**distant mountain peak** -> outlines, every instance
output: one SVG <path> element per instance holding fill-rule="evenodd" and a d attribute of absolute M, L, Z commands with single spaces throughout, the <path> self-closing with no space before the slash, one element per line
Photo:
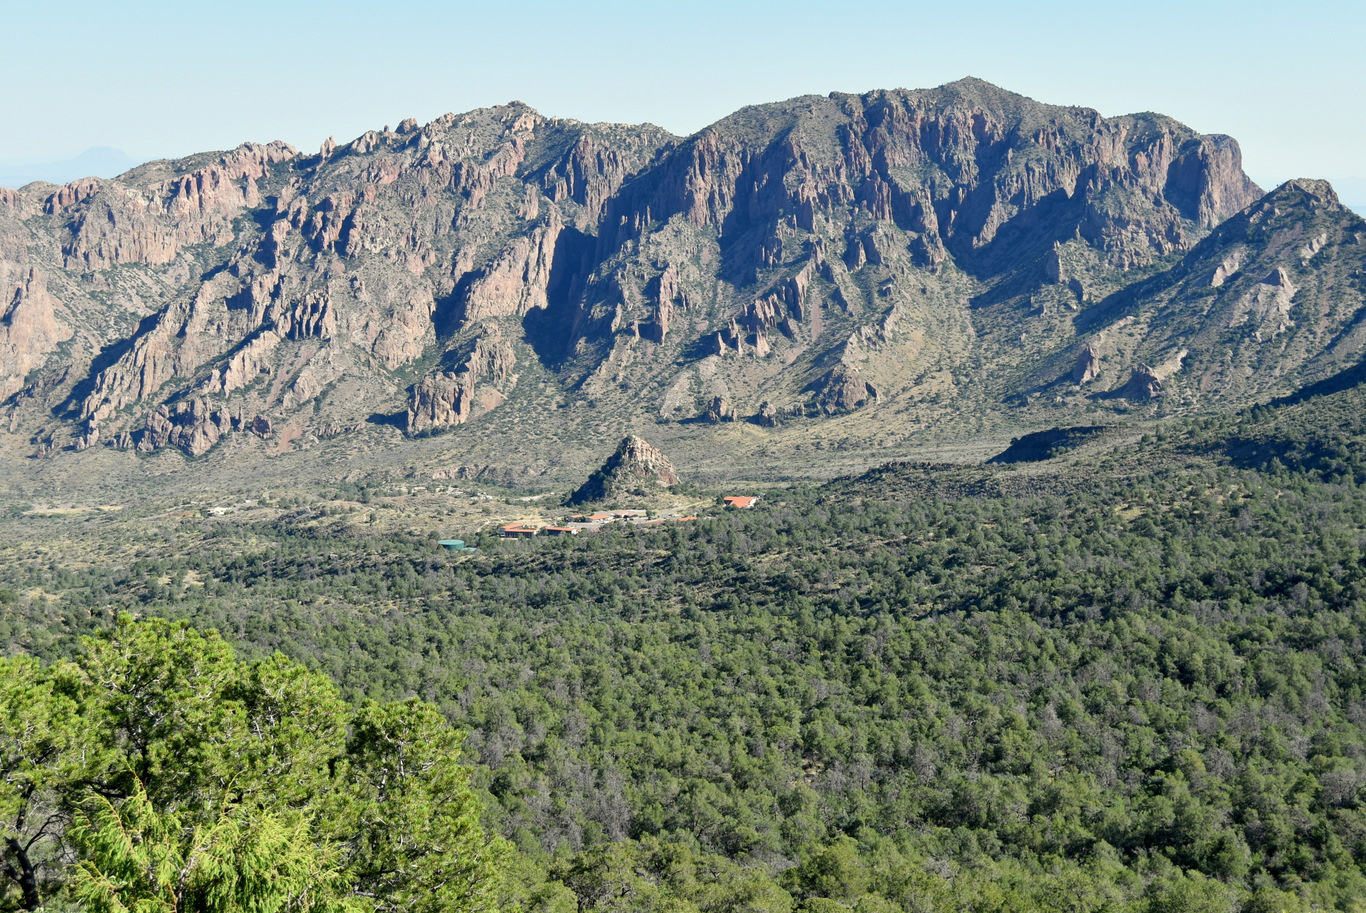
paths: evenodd
<path fill-rule="evenodd" d="M 126 172 L 138 163 L 121 150 L 106 146 L 90 147 L 74 158 L 59 160 L 0 164 L 0 186 L 21 187 L 36 181 L 58 184 L 64 184 L 77 179 L 88 177 L 112 178 Z"/>

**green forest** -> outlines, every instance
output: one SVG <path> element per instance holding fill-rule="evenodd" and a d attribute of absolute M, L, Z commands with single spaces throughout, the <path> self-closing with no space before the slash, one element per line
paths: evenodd
<path fill-rule="evenodd" d="M 1216 419 L 1174 420 L 1141 440 L 1096 445 L 1045 463 L 979 466 L 891 465 L 857 478 L 772 491 L 751 511 L 715 511 L 697 522 L 544 541 L 479 540 L 475 555 L 447 554 L 422 538 L 333 532 L 288 521 L 224 528 L 199 552 L 77 571 L 49 561 L 0 568 L 0 628 L 13 656 L 4 668 L 3 720 L 6 910 L 68 903 L 94 910 L 485 909 L 723 913 L 987 911 L 1366 911 L 1366 394 L 1355 388 Z M 19 852 L 42 816 L 46 830 L 26 856 L 41 863 L 27 883 Z M 113 668 L 135 669 L 148 681 L 121 686 Z M 402 765 L 399 742 L 419 755 L 425 772 Z M 253 899 L 250 877 L 271 885 L 267 900 Z"/>

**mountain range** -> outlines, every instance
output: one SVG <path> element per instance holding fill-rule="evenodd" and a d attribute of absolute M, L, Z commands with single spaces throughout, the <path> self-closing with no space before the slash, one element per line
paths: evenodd
<path fill-rule="evenodd" d="M 806 461 L 817 473 L 831 451 L 871 458 L 973 434 L 998 439 L 1051 426 L 1139 424 L 1170 414 L 1225 410 L 1291 393 L 1356 365 L 1366 346 L 1366 226 L 1322 180 L 1294 180 L 1266 193 L 1243 173 L 1238 143 L 1150 113 L 1107 118 L 1090 109 L 1045 105 L 971 78 L 933 89 L 811 96 L 746 108 L 685 139 L 649 125 L 590 124 L 543 116 L 520 102 L 376 131 L 305 154 L 280 141 L 142 165 L 116 178 L 0 189 L 0 420 L 6 453 L 42 462 L 174 453 L 226 466 L 303 450 L 342 458 L 362 447 L 515 482 L 579 477 L 629 431 L 665 441 L 680 468 Z"/>

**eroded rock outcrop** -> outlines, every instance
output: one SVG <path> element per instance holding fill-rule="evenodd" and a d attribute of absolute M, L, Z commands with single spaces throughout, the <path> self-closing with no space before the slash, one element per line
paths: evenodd
<path fill-rule="evenodd" d="M 715 423 L 735 421 L 737 416 L 737 410 L 728 397 L 718 395 L 714 397 L 703 415 L 704 420 L 710 423 Z"/>
<path fill-rule="evenodd" d="M 427 376 L 411 389 L 405 429 L 411 434 L 420 434 L 463 424 L 478 412 L 486 412 L 500 405 L 506 398 L 505 391 L 497 389 L 508 381 L 515 364 L 515 353 L 511 345 L 499 336 L 479 337 L 467 358 L 454 371 L 440 371 Z"/>
<path fill-rule="evenodd" d="M 650 126 L 588 125 L 543 116 L 518 103 L 371 132 L 303 159 L 283 143 L 142 166 L 120 178 L 12 193 L 0 200 L 0 280 L 14 282 L 45 243 L 50 261 L 38 264 L 62 300 L 44 313 L 33 291 L 1 318 L 8 354 L 26 332 L 35 362 L 5 357 L 9 390 L 26 371 L 52 390 L 42 405 L 69 419 L 74 446 L 173 446 L 198 454 L 227 434 L 252 430 L 251 414 L 306 441 L 313 428 L 356 429 L 411 382 L 404 422 L 410 435 L 459 426 L 504 405 L 518 374 L 594 401 L 617 418 L 662 395 L 659 419 L 734 421 L 737 406 L 770 395 L 754 422 L 837 415 L 889 399 L 925 401 L 929 417 L 969 386 L 991 399 L 1024 370 L 1064 377 L 1078 341 L 1053 307 L 1078 311 L 1072 328 L 1097 344 L 1076 355 L 1071 379 L 1094 384 L 1102 347 L 1112 364 L 1161 363 L 1160 351 L 1216 352 L 1210 339 L 1189 343 L 1196 318 L 1220 333 L 1247 323 L 1246 341 L 1313 330 L 1321 337 L 1288 350 L 1299 365 L 1330 344 L 1354 354 L 1338 312 L 1321 321 L 1309 275 L 1359 229 L 1334 223 L 1336 201 L 1327 185 L 1300 182 L 1197 252 L 1254 193 L 1231 139 L 1202 136 L 1158 114 L 1105 119 L 1092 110 L 1046 106 L 971 79 L 935 89 L 804 98 L 746 109 L 682 141 Z M 1124 298 L 1132 268 L 1174 253 L 1171 301 L 1199 298 L 1202 317 L 1140 322 L 1122 338 L 1101 334 L 1118 319 L 1145 315 L 1149 302 Z M 78 356 L 57 367 L 52 354 L 63 331 Z M 1234 375 L 1200 378 L 1200 396 Z"/>
<path fill-rule="evenodd" d="M 1242 248 L 1237 248 L 1226 255 L 1215 268 L 1210 277 L 1209 283 L 1210 287 L 1217 288 L 1222 286 L 1241 269 L 1243 261 L 1248 253 Z"/>
<path fill-rule="evenodd" d="M 578 489 L 570 496 L 566 503 L 572 505 L 604 500 L 620 493 L 647 486 L 673 486 L 681 482 L 672 464 L 662 452 L 641 438 L 633 435 L 625 438 L 611 457 Z"/>
<path fill-rule="evenodd" d="M 1079 385 L 1084 385 L 1090 383 L 1100 375 L 1101 369 L 1101 362 L 1100 353 L 1093 344 L 1088 344 L 1079 354 L 1073 368 L 1071 375 L 1074 382 Z"/>
<path fill-rule="evenodd" d="M 646 294 L 653 301 L 654 311 L 651 321 L 640 328 L 640 335 L 654 342 L 663 344 L 671 327 L 678 316 L 688 308 L 688 298 L 681 285 L 680 271 L 676 265 L 669 263 L 662 273 L 646 286 Z"/>
<path fill-rule="evenodd" d="M 972 78 L 935 89 L 796 99 L 785 108 L 748 109 L 689 138 L 653 172 L 608 206 L 608 221 L 623 239 L 674 213 L 696 226 L 750 225 L 789 218 L 796 229 L 813 230 L 828 221 L 841 221 L 840 208 L 854 205 L 876 220 L 892 223 L 906 233 L 916 265 L 933 270 L 950 255 L 993 269 L 1034 253 L 1007 226 L 1028 226 L 1039 208 L 1070 197 L 1074 231 L 1116 267 L 1126 268 L 1194 243 L 1206 229 L 1255 200 L 1261 191 L 1242 173 L 1239 146 L 1229 137 L 1201 136 L 1169 119 L 1146 115 L 1107 119 L 1090 110 L 1045 107 Z M 850 241 L 844 260 L 852 271 L 878 259 L 867 235 Z M 770 261 L 769 248 L 756 239 L 753 259 L 760 265 Z M 937 176 L 935 181 L 911 182 L 904 176 L 910 171 Z M 1009 238 L 1009 244 L 994 249 L 997 238 Z M 1121 194 L 1128 205 L 1114 205 Z"/>
<path fill-rule="evenodd" d="M 775 427 L 785 421 L 802 417 L 807 414 L 807 405 L 801 402 L 793 403 L 780 407 L 766 400 L 761 405 L 753 420 L 759 425 L 767 427 Z"/>
<path fill-rule="evenodd" d="M 245 426 L 240 408 L 234 409 L 225 405 L 213 406 L 206 399 L 199 398 L 169 406 L 160 406 L 148 416 L 140 432 L 132 436 L 133 445 L 141 452 L 152 452 L 166 446 L 175 446 L 192 456 L 200 456 L 212 448 L 222 436 L 233 430 L 240 430 Z M 87 427 L 98 427 L 92 421 Z"/>
<path fill-rule="evenodd" d="M 1166 178 L 1163 184 L 1164 195 L 1183 210 L 1183 214 L 1205 228 L 1212 227 L 1225 218 L 1252 203 L 1261 193 L 1242 171 L 1241 152 L 1236 141 L 1225 135 L 1189 137 L 1165 159 Z M 1159 158 L 1152 163 L 1161 168 L 1165 163 Z"/>
<path fill-rule="evenodd" d="M 262 202 L 256 183 L 273 164 L 294 158 L 299 153 L 286 144 L 277 142 L 263 145 L 247 143 L 220 157 L 218 162 L 144 189 L 88 178 L 62 188 L 50 196 L 45 207 L 53 214 L 71 209 L 70 238 L 63 248 L 64 266 L 69 269 L 102 270 L 123 262 L 156 265 L 171 263 L 184 246 L 205 243 L 218 246 L 234 238 L 233 218 Z"/>
<path fill-rule="evenodd" d="M 1251 323 L 1255 327 L 1254 336 L 1258 342 L 1264 342 L 1289 328 L 1293 323 L 1290 316 L 1296 289 L 1285 269 L 1278 266 L 1256 284 L 1244 295 L 1235 308 L 1229 326 L 1236 327 Z"/>
<path fill-rule="evenodd" d="M 828 415 L 853 411 L 878 402 L 878 392 L 865 380 L 856 369 L 841 363 L 817 379 L 808 389 L 813 394 L 815 404 L 820 411 Z"/>
<path fill-rule="evenodd" d="M 547 307 L 547 295 L 556 241 L 563 227 L 558 209 L 551 206 L 546 221 L 525 236 L 519 237 L 491 263 L 481 271 L 470 284 L 463 303 L 463 322 L 471 323 L 490 318 L 524 315 L 533 309 Z"/>
<path fill-rule="evenodd" d="M 26 374 L 42 364 L 57 345 L 71 337 L 73 331 L 56 317 L 56 300 L 48 293 L 43 275 L 35 268 L 31 268 L 23 280 L 14 287 L 0 315 L 0 402 L 22 388 Z"/>
<path fill-rule="evenodd" d="M 412 388 L 407 412 L 406 429 L 409 434 L 420 434 L 461 424 L 470 418 L 474 389 L 473 380 L 468 372 L 441 372 L 426 376 Z"/>
<path fill-rule="evenodd" d="M 585 132 L 560 160 L 548 169 L 542 179 L 542 186 L 553 201 L 572 200 L 584 207 L 586 216 L 595 223 L 601 216 L 608 202 L 624 182 L 642 163 L 629 147 L 625 148 L 594 132 Z"/>
<path fill-rule="evenodd" d="M 1158 398 L 1164 391 L 1163 382 L 1153 367 L 1143 363 L 1139 363 L 1132 368 L 1130 377 L 1124 386 L 1117 391 L 1116 395 L 1124 399 L 1134 402 L 1145 402 Z"/>

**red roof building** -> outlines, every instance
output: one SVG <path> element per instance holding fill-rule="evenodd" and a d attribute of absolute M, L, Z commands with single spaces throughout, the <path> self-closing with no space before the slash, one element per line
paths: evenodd
<path fill-rule="evenodd" d="M 758 496 L 728 496 L 723 499 L 727 506 L 739 509 L 744 509 L 752 507 L 754 503 L 758 500 Z"/>

